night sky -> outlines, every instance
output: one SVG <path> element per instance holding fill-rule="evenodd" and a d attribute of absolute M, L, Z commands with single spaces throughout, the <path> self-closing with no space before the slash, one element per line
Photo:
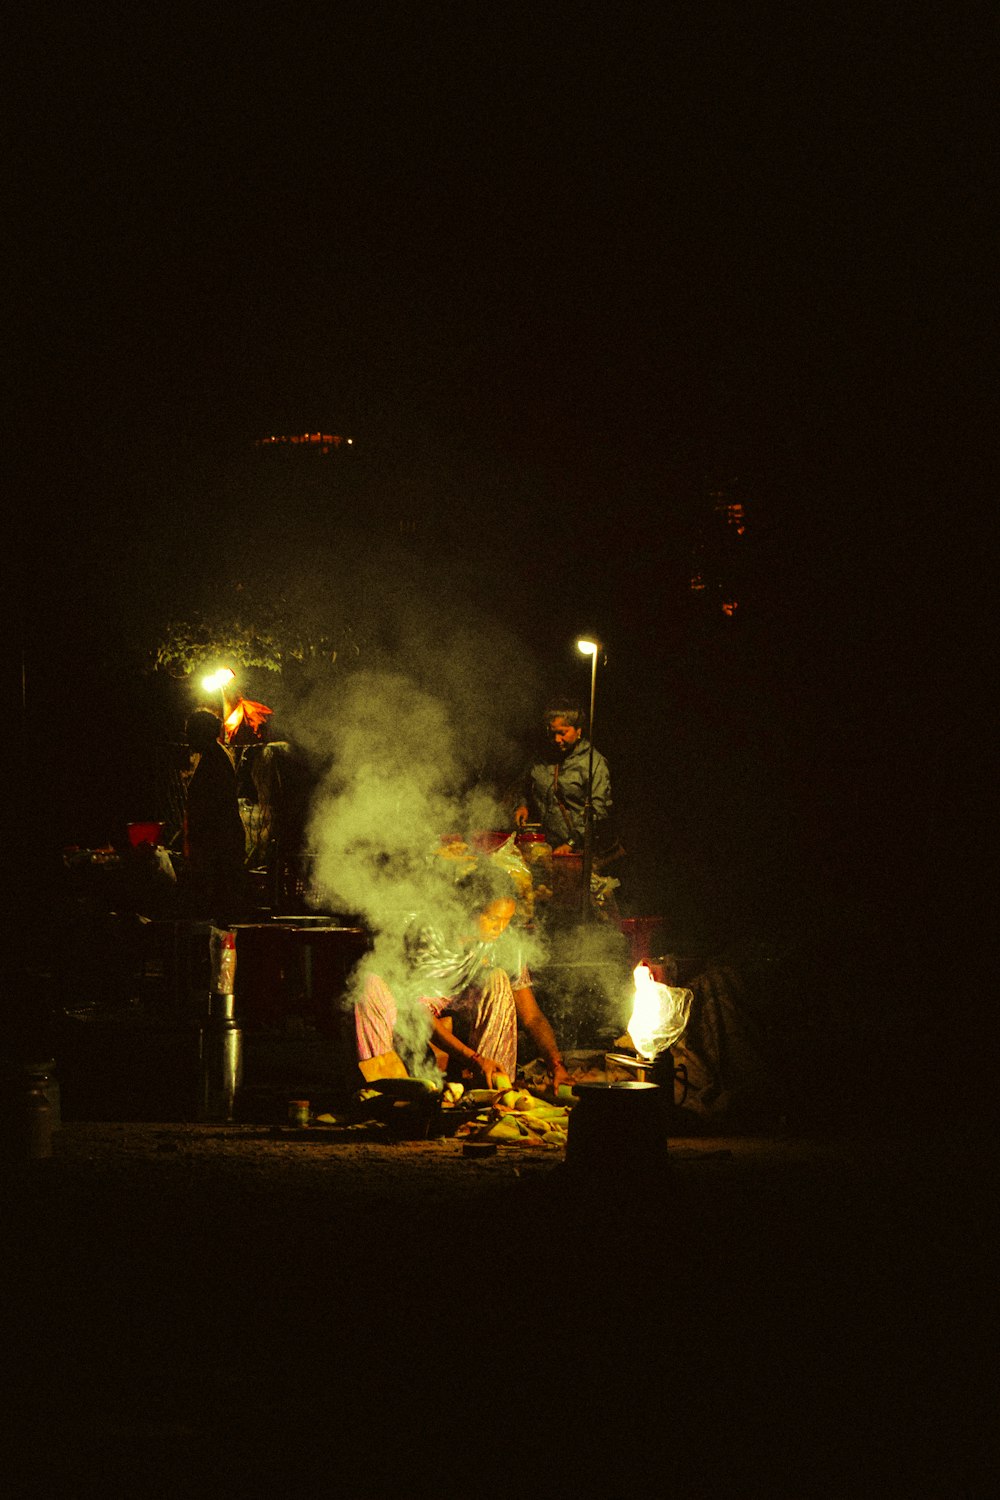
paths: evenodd
<path fill-rule="evenodd" d="M 934 795 L 948 754 L 925 720 L 949 695 L 977 493 L 960 470 L 987 428 L 985 288 L 990 177 L 985 59 L 996 50 L 995 24 L 982 7 L 710 4 L 672 6 L 381 4 L 249 8 L 233 23 L 175 6 L 34 11 L 9 46 L 14 183 L 8 206 L 12 492 L 13 624 L 6 641 L 8 694 L 18 701 L 22 661 L 30 688 L 24 730 L 34 798 L 44 786 L 46 835 L 57 845 L 90 832 L 96 793 L 137 715 L 106 669 L 143 634 L 142 598 L 183 604 L 219 527 L 245 548 L 277 533 L 291 550 L 315 520 L 292 507 L 263 514 L 228 480 L 261 434 L 319 429 L 353 435 L 358 448 L 347 494 L 357 517 L 415 516 L 422 538 L 446 535 L 448 579 L 527 634 L 545 687 L 566 681 L 565 645 L 579 628 L 600 629 L 609 645 L 596 738 L 616 769 L 628 828 L 696 926 L 713 910 L 738 923 L 732 891 L 811 881 L 811 910 L 884 903 L 946 821 Z M 737 478 L 753 502 L 747 594 L 735 619 L 696 619 L 682 594 L 705 483 Z M 41 730 L 39 700 L 55 686 L 73 722 Z"/>

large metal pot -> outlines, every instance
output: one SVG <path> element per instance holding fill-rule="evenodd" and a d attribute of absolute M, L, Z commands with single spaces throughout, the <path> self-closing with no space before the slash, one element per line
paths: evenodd
<path fill-rule="evenodd" d="M 645 1174 L 662 1169 L 667 1161 L 668 1137 L 668 1117 L 663 1092 L 657 1084 L 643 1081 L 585 1083 L 573 1085 L 577 1100 L 570 1113 L 565 1164 L 573 1174 L 599 1174 L 603 1176 Z"/>

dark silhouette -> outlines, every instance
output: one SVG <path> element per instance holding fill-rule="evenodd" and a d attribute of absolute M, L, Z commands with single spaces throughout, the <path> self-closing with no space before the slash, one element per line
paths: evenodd
<path fill-rule="evenodd" d="M 186 728 L 188 743 L 199 759 L 187 787 L 184 838 L 186 860 L 185 881 L 185 907 L 192 918 L 211 921 L 218 927 L 227 927 L 243 913 L 247 903 L 245 863 L 246 838 L 239 807 L 235 766 L 231 754 L 221 742 L 222 722 L 211 710 L 198 709 L 189 717 Z"/>

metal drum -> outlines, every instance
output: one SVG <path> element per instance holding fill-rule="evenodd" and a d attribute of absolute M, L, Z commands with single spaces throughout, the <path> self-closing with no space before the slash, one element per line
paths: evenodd
<path fill-rule="evenodd" d="M 668 1145 L 668 1122 L 661 1089 L 655 1083 L 636 1081 L 613 1083 L 585 1083 L 572 1086 L 577 1099 L 570 1114 L 566 1153 L 566 1168 L 573 1174 L 598 1175 L 609 1178 L 643 1176 L 661 1170 L 666 1165 Z"/>
<path fill-rule="evenodd" d="M 242 1033 L 234 1018 L 234 995 L 226 993 L 213 993 L 210 998 L 209 1018 L 202 1029 L 201 1050 L 199 1117 L 205 1121 L 232 1122 L 235 1117 L 236 1099 L 242 1080 L 243 1067 L 242 1052 Z"/>

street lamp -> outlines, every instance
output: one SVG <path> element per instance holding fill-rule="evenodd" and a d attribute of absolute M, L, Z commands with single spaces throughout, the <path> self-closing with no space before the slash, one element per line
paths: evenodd
<path fill-rule="evenodd" d="M 585 920 L 591 915 L 591 880 L 593 861 L 594 814 L 592 797 L 594 745 L 594 723 L 597 662 L 601 647 L 596 638 L 582 637 L 577 640 L 577 648 L 583 655 L 591 657 L 591 681 L 589 727 L 588 731 L 589 745 L 589 758 L 587 788 L 584 815 L 584 840 L 583 885 L 581 914 Z"/>
<path fill-rule="evenodd" d="M 226 691 L 229 684 L 235 680 L 236 675 L 233 669 L 229 667 L 222 667 L 202 679 L 202 688 L 209 693 L 219 692 L 222 706 L 222 718 L 224 726 L 231 710 L 231 706 Z"/>
<path fill-rule="evenodd" d="M 230 667 L 223 667 L 202 679 L 202 686 L 205 691 L 210 692 L 222 691 L 235 677 L 235 672 Z"/>

